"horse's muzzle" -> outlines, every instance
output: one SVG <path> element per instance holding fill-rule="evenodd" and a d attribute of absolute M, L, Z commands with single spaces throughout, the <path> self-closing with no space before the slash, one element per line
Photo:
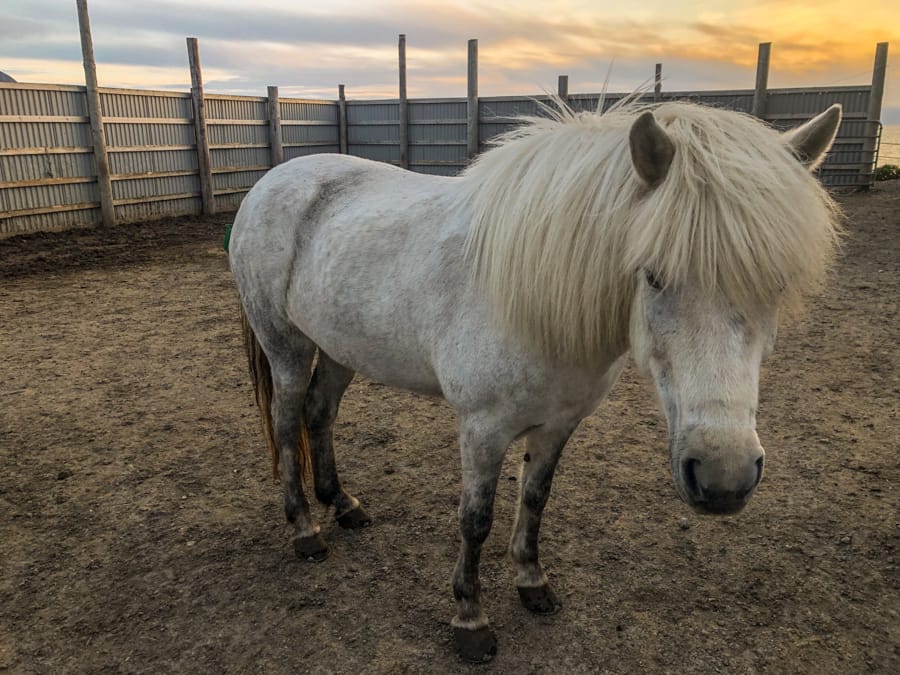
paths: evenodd
<path fill-rule="evenodd" d="M 733 467 L 727 472 L 720 471 L 716 463 L 688 457 L 681 461 L 680 467 L 683 490 L 682 495 L 687 503 L 700 513 L 722 515 L 737 513 L 745 507 L 762 478 L 763 472 L 764 458 L 761 454 L 737 467 Z"/>

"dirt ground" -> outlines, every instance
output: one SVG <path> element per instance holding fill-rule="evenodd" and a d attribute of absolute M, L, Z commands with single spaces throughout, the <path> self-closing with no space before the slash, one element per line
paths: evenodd
<path fill-rule="evenodd" d="M 505 548 L 511 529 L 521 448 L 512 448 L 497 497 L 497 518 L 481 564 L 485 604 L 499 636 L 499 655 L 489 667 L 463 666 L 455 656 L 448 622 L 455 611 L 449 581 L 458 545 L 455 515 L 459 478 L 455 417 L 445 404 L 356 379 L 344 400 L 336 431 L 337 458 L 345 482 L 377 520 L 367 531 L 343 532 L 323 507 L 314 507 L 332 552 L 320 566 L 296 561 L 261 438 L 238 331 L 236 295 L 221 244 L 226 215 L 0 240 L 0 669 L 15 672 L 445 673 L 486 669 L 504 673 L 559 672 L 798 673 L 900 672 L 898 397 L 900 257 L 900 180 L 868 193 L 843 196 L 850 237 L 833 281 L 802 323 L 783 328 L 762 376 L 759 434 L 768 453 L 766 477 L 746 512 L 723 520 L 693 515 L 677 498 L 667 468 L 665 423 L 648 384 L 627 371 L 607 402 L 579 428 L 563 457 L 544 522 L 541 555 L 565 606 L 552 618 L 533 617 L 519 605 Z"/>

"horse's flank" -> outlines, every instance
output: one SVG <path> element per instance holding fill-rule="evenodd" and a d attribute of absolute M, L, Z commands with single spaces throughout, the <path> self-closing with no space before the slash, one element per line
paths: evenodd
<path fill-rule="evenodd" d="M 652 107 L 655 117 L 675 144 L 675 155 L 665 181 L 650 191 L 635 173 L 629 156 L 628 129 L 646 106 L 630 103 L 603 114 L 576 113 L 564 108 L 552 118 L 534 118 L 504 137 L 465 172 L 459 202 L 473 213 L 466 247 L 480 281 L 505 328 L 548 355 L 576 363 L 596 362 L 613 346 L 613 351 L 627 347 L 628 319 L 638 272 L 643 269 L 673 288 L 688 281 L 702 289 L 722 291 L 746 319 L 754 317 L 757 307 L 775 302 L 789 314 L 800 308 L 804 296 L 820 287 L 839 239 L 838 208 L 777 132 L 751 116 L 684 103 L 671 103 Z"/>

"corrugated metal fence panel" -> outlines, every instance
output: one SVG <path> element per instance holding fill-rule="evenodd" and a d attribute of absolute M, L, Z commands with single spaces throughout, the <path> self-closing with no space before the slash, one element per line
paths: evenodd
<path fill-rule="evenodd" d="M 101 89 L 100 93 L 116 217 L 122 221 L 144 220 L 200 212 L 199 183 L 190 93 L 136 90 Z"/>
<path fill-rule="evenodd" d="M 53 116 L 88 116 L 85 87 L 81 86 L 5 83 L 0 88 L 0 109 L 3 115 Z"/>
<path fill-rule="evenodd" d="M 84 87 L 6 83 L 0 85 L 0 232 L 55 229 L 95 223 L 100 219 Z M 190 95 L 186 93 L 100 89 L 117 215 L 127 220 L 200 212 L 199 184 Z M 852 87 L 773 89 L 768 92 L 766 120 L 781 128 L 791 128 L 836 102 L 842 103 L 845 115 L 836 143 L 818 175 L 827 186 L 858 186 L 871 173 L 876 125 L 866 121 L 870 85 Z M 266 97 L 206 96 L 216 199 L 219 209 L 236 208 L 244 194 L 266 171 L 271 161 Z M 466 165 L 466 100 L 462 98 L 409 100 L 409 162 L 414 171 L 453 176 Z M 339 108 L 336 101 L 279 99 L 285 158 L 339 150 Z M 399 101 L 351 101 L 347 103 L 349 153 L 377 160 L 399 164 Z M 548 97 L 483 97 L 479 101 L 480 139 L 483 147 L 498 134 L 516 126 L 516 116 L 542 114 L 536 99 L 546 101 Z M 662 100 L 688 100 L 749 112 L 754 97 L 751 90 L 663 93 Z M 568 101 L 574 110 L 596 110 L 601 98 L 597 94 L 572 95 Z M 625 94 L 607 94 L 602 104 L 606 110 Z"/>
<path fill-rule="evenodd" d="M 85 88 L 76 86 L 5 83 L 0 86 L 0 117 L 8 118 L 0 123 L 0 233 L 5 234 L 42 230 L 54 230 L 98 223 L 100 216 L 95 176 Z"/>
<path fill-rule="evenodd" d="M 413 171 L 437 175 L 456 175 L 467 165 L 466 146 L 467 112 L 467 99 L 458 99 L 410 100 L 408 104 L 409 138 L 408 158 L 410 167 Z"/>
<path fill-rule="evenodd" d="M 661 92 L 660 102 L 675 101 L 681 101 L 692 102 L 709 106 L 733 110 L 748 113 L 752 110 L 754 92 L 750 90 L 724 90 L 720 91 L 704 91 L 700 92 L 690 91 Z M 652 92 L 645 98 L 652 101 Z"/>
<path fill-rule="evenodd" d="M 834 145 L 817 173 L 821 181 L 830 187 L 857 186 L 874 170 L 875 149 L 866 150 L 867 140 L 871 143 L 878 130 L 876 124 L 867 121 L 869 100 L 872 87 L 865 85 L 850 87 L 834 87 L 827 90 L 803 89 L 772 89 L 767 94 L 765 119 L 779 129 L 788 129 L 798 126 L 835 103 L 842 104 L 843 118 Z"/>
<path fill-rule="evenodd" d="M 347 121 L 348 153 L 352 155 L 399 165 L 400 158 L 399 139 L 399 101 L 347 101 Z"/>
<path fill-rule="evenodd" d="M 205 99 L 207 110 L 207 120 L 223 119 L 228 120 L 254 120 L 263 121 L 267 120 L 267 99 L 263 97 L 223 96 L 211 94 L 206 94 Z"/>
<path fill-rule="evenodd" d="M 339 107 L 336 102 L 293 99 L 280 99 L 279 107 L 282 124 L 282 133 L 285 161 L 301 156 L 320 153 L 336 153 L 340 152 Z"/>
<path fill-rule="evenodd" d="M 132 118 L 183 119 L 190 121 L 192 117 L 191 95 L 180 92 L 166 92 L 100 88 L 101 107 L 104 118 L 115 118 L 119 117 Z"/>
<path fill-rule="evenodd" d="M 0 155 L 0 183 L 20 182 L 71 177 L 84 178 L 90 178 L 94 176 L 94 165 L 92 152 L 86 149 L 80 152 L 60 153 L 44 152 L 40 154 L 28 154 Z"/>
<path fill-rule="evenodd" d="M 200 214 L 202 210 L 202 202 L 199 196 L 190 196 L 180 197 L 174 196 L 170 199 L 154 201 L 142 201 L 137 203 L 119 204 L 115 206 L 117 218 L 122 222 L 137 222 L 175 216 Z"/>
<path fill-rule="evenodd" d="M 67 211 L 53 211 L 45 213 L 24 215 L 4 214 L 8 217 L 0 218 L 0 235 L 6 236 L 36 232 L 64 231 L 81 227 L 88 227 L 96 225 L 102 222 L 102 216 L 99 206 Z"/>
<path fill-rule="evenodd" d="M 271 166 L 271 145 L 266 97 L 255 97 L 207 95 L 207 132 L 209 141 L 213 191 L 217 210 L 229 210 L 238 206 L 243 196 Z"/>

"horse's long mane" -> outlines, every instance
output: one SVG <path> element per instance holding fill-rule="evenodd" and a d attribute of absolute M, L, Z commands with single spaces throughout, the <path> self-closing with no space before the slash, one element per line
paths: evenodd
<path fill-rule="evenodd" d="M 533 118 L 499 139 L 496 147 L 482 154 L 464 174 L 461 196 L 472 217 L 466 252 L 502 326 L 531 346 L 571 362 L 584 363 L 627 347 L 630 308 L 640 272 L 646 269 L 672 288 L 691 282 L 708 291 L 720 289 L 743 315 L 752 320 L 761 304 L 775 303 L 789 311 L 799 309 L 806 294 L 820 287 L 839 239 L 839 211 L 826 192 L 793 154 L 778 132 L 749 115 L 686 103 L 647 106 L 630 101 L 605 113 L 576 113 L 557 101 L 558 112 L 545 118 Z M 648 106 L 677 147 L 667 178 L 650 190 L 634 171 L 627 137 L 632 123 Z"/>

